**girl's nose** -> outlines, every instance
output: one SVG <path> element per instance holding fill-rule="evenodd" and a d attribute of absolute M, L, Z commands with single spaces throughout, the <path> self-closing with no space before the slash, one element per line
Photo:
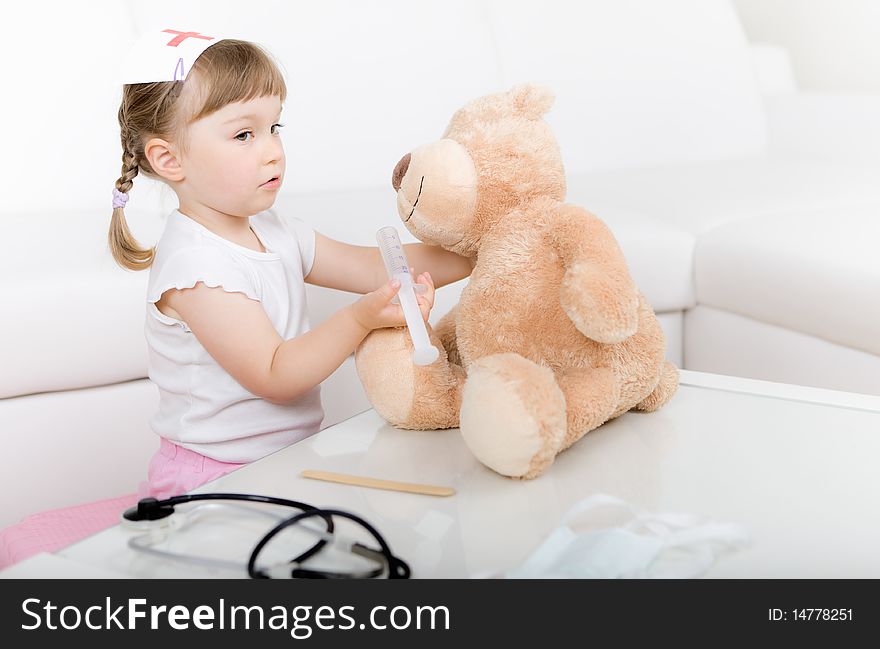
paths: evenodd
<path fill-rule="evenodd" d="M 284 157 L 283 146 L 280 140 L 276 139 L 267 140 L 268 144 L 264 152 L 264 159 L 269 163 L 273 163 L 278 161 Z"/>
<path fill-rule="evenodd" d="M 392 176 L 392 185 L 395 191 L 399 191 L 402 180 L 408 169 L 412 155 L 408 152 L 397 164 L 394 169 Z"/>

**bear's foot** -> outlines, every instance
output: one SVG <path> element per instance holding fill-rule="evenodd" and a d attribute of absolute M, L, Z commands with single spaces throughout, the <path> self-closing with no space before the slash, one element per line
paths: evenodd
<path fill-rule="evenodd" d="M 566 405 L 563 393 L 557 384 L 552 370 L 538 365 L 513 352 L 483 357 L 469 366 L 462 396 L 460 427 L 467 446 L 482 463 L 502 475 L 519 478 L 533 478 L 542 473 L 553 461 L 564 441 L 566 430 Z"/>
<path fill-rule="evenodd" d="M 446 352 L 430 329 L 432 343 L 440 350 L 440 357 L 428 366 L 416 366 L 412 360 L 413 344 L 406 328 L 383 328 L 372 331 L 356 350 L 355 358 L 357 371 L 368 398 L 375 409 L 384 419 L 396 427 L 417 430 L 452 428 L 458 426 L 458 418 L 465 375 L 461 367 L 448 363 Z"/>

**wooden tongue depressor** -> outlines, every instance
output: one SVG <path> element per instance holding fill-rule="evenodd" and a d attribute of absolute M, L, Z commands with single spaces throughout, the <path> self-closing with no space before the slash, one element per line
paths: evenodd
<path fill-rule="evenodd" d="M 300 475 L 305 478 L 334 482 L 365 487 L 434 496 L 450 496 L 455 494 L 454 488 L 413 483 L 409 483 L 380 479 L 316 470 L 303 470 Z"/>

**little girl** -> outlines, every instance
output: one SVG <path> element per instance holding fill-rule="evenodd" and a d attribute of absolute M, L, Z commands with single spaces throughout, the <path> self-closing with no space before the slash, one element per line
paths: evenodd
<path fill-rule="evenodd" d="M 150 466 L 144 493 L 160 498 L 183 492 L 317 432 L 323 417 L 318 386 L 351 354 L 371 329 L 405 325 L 401 307 L 390 303 L 399 285 L 388 282 L 379 249 L 346 245 L 315 232 L 298 219 L 284 221 L 270 211 L 285 176 L 285 157 L 277 123 L 287 91 L 281 73 L 268 55 L 253 43 L 220 39 L 201 52 L 184 81 L 125 85 L 119 116 L 124 159 L 109 234 L 110 248 L 119 264 L 130 269 L 150 267 L 146 332 L 150 357 L 150 377 L 160 390 L 160 409 L 151 422 L 162 443 Z M 155 250 L 143 250 L 133 241 L 126 226 L 122 206 L 138 172 L 163 180 L 180 199 Z M 431 269 L 416 278 L 428 288 L 419 299 L 426 319 L 433 304 L 434 288 L 467 276 L 470 262 L 443 249 L 417 244 L 406 249 L 413 266 Z M 310 330 L 305 307 L 304 282 L 366 295 Z"/>
<path fill-rule="evenodd" d="M 248 42 L 166 30 L 157 48 L 147 48 L 137 66 L 139 76 L 165 58 L 174 64 L 173 80 L 141 79 L 124 85 L 119 117 L 123 153 L 121 176 L 116 182 L 109 236 L 110 251 L 121 266 L 135 270 L 150 268 L 146 325 L 151 379 L 160 391 L 160 406 L 150 424 L 162 440 L 138 495 L 162 498 L 180 494 L 317 432 L 323 417 L 318 386 L 349 356 L 372 329 L 405 325 L 401 307 L 390 303 L 400 285 L 388 281 L 378 248 L 348 245 L 323 236 L 296 219 L 283 220 L 271 211 L 286 172 L 278 121 L 287 90 L 279 69 L 261 48 Z M 117 521 L 120 510 L 135 500 L 135 496 L 81 506 L 72 518 L 69 509 L 29 517 L 26 538 L 12 528 L 2 533 L 17 542 L 15 556 L 7 551 L 7 564 L 39 550 L 54 550 Z M 140 172 L 164 182 L 178 195 L 179 207 L 169 215 L 164 233 L 155 249 L 142 249 L 130 234 L 123 212 L 133 180 Z M 416 278 L 426 289 L 418 299 L 426 320 L 433 304 L 434 289 L 469 275 L 470 261 L 437 247 L 416 244 L 406 246 L 407 257 L 415 267 L 431 269 Z M 304 282 L 365 295 L 312 330 L 306 315 Z M 183 46 L 198 47 L 187 70 Z M 79 524 L 67 534 L 59 528 L 75 518 Z M 53 524 L 51 543 L 39 530 Z"/>

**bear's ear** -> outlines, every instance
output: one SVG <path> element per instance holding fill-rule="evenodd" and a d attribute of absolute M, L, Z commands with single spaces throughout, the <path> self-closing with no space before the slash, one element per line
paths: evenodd
<path fill-rule="evenodd" d="M 553 91 L 546 87 L 530 84 L 526 84 L 515 87 L 509 92 L 510 102 L 515 111 L 527 118 L 535 120 L 539 119 L 550 110 L 554 102 L 555 97 Z"/>
<path fill-rule="evenodd" d="M 528 120 L 539 120 L 551 107 L 554 101 L 554 94 L 549 88 L 531 84 L 524 84 L 513 88 L 509 91 L 488 95 L 474 100 L 457 111 L 450 122 L 443 136 L 458 139 L 475 128 L 483 129 L 484 125 L 511 117 L 517 117 Z"/>

